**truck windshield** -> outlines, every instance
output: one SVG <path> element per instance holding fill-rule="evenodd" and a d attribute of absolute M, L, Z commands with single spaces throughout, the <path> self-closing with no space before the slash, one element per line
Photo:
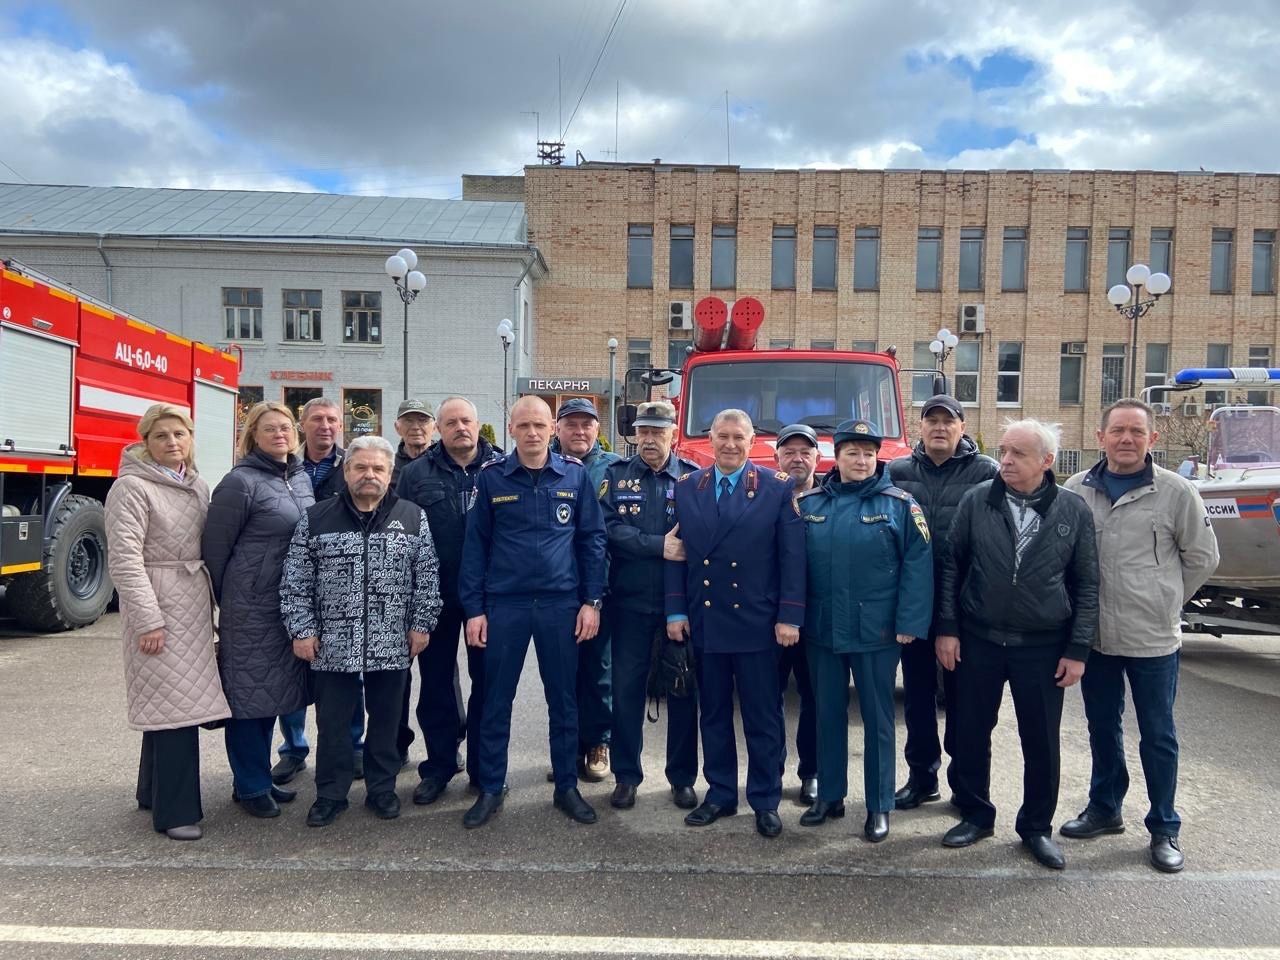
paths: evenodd
<path fill-rule="evenodd" d="M 1216 466 L 1259 464 L 1276 465 L 1280 460 L 1280 408 L 1260 407 L 1234 407 L 1217 410 L 1213 413 L 1208 460 Z"/>
<path fill-rule="evenodd" d="M 686 436 L 707 436 L 713 417 L 722 410 L 732 408 L 747 411 L 759 433 L 776 433 L 791 423 L 809 424 L 819 433 L 831 433 L 840 422 L 849 419 L 866 419 L 878 425 L 886 437 L 900 436 L 896 377 L 890 367 L 866 362 L 788 359 L 701 363 L 688 371 L 684 411 Z"/>

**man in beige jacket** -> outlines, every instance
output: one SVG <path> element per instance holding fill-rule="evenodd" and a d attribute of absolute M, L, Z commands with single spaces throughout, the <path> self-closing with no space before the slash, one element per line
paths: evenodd
<path fill-rule="evenodd" d="M 1164 873 L 1181 871 L 1184 861 L 1178 838 L 1181 821 L 1174 807 L 1177 778 L 1178 746 L 1173 711 L 1178 682 L 1181 609 L 1218 566 L 1218 546 L 1202 500 L 1191 482 L 1154 464 L 1149 452 L 1157 439 L 1151 407 L 1138 399 L 1122 399 L 1105 409 L 1097 439 L 1104 458 L 1090 470 L 1070 477 L 1065 487 L 1082 495 L 1094 515 L 1100 570 L 1100 627 L 1081 686 L 1093 755 L 1088 807 L 1060 828 L 1064 836 L 1083 839 L 1124 830 L 1121 806 L 1129 784 L 1122 738 L 1125 680 L 1127 676 L 1140 733 L 1139 751 L 1150 804 L 1145 824 L 1151 836 L 1149 854 L 1152 865 Z"/>

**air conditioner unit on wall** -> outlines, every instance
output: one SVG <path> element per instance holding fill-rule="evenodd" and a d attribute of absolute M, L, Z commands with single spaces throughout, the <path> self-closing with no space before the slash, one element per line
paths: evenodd
<path fill-rule="evenodd" d="M 1172 414 L 1172 405 L 1168 403 L 1159 402 L 1151 404 L 1155 413 L 1160 416 L 1168 416 Z"/>
<path fill-rule="evenodd" d="M 693 324 L 692 301 L 669 301 L 669 330 L 692 330 Z"/>
<path fill-rule="evenodd" d="M 1075 355 L 1085 355 L 1087 352 L 1087 346 L 1086 342 L 1072 342 L 1068 344 L 1068 354 Z"/>
<path fill-rule="evenodd" d="M 1200 416 L 1200 404 L 1195 402 L 1188 401 L 1183 403 L 1181 408 L 1181 412 L 1184 417 L 1193 418 Z"/>
<path fill-rule="evenodd" d="M 982 334 L 986 333 L 985 320 L 985 308 L 983 304 L 968 303 L 959 305 L 959 334 Z"/>

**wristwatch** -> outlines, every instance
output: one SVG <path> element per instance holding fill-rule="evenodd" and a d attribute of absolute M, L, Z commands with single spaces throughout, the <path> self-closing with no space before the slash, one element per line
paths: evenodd
<path fill-rule="evenodd" d="M 595 599 L 583 600 L 584 605 L 588 605 L 598 612 L 602 609 L 602 599 Z"/>

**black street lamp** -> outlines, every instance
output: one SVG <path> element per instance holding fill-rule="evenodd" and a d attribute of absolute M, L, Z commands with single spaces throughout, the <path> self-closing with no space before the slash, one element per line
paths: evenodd
<path fill-rule="evenodd" d="M 497 326 L 497 334 L 502 344 L 503 352 L 503 371 L 502 404 L 504 438 L 507 438 L 508 410 L 508 390 L 509 386 L 508 373 L 508 355 L 509 349 L 515 338 L 512 322 L 508 318 L 504 318 Z"/>
<path fill-rule="evenodd" d="M 403 351 L 403 368 L 402 401 L 409 399 L 409 340 L 408 307 L 426 286 L 426 279 L 424 274 L 416 269 L 418 258 L 415 252 L 408 248 L 403 248 L 386 260 L 384 268 L 388 276 L 392 278 L 404 306 Z"/>
<path fill-rule="evenodd" d="M 1131 321 L 1131 333 L 1129 367 L 1129 397 L 1137 397 L 1136 381 L 1138 329 L 1138 320 L 1152 308 L 1162 295 L 1168 292 L 1171 286 L 1171 279 L 1166 273 L 1152 273 L 1145 264 L 1134 264 L 1127 269 L 1126 276 L 1127 284 L 1116 284 L 1109 289 L 1107 294 L 1108 300 L 1120 314 Z M 1148 301 L 1142 299 L 1144 286 L 1151 297 Z"/>

